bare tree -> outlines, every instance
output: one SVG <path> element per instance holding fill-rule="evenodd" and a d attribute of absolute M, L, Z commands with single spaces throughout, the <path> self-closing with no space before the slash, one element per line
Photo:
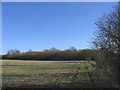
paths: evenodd
<path fill-rule="evenodd" d="M 10 49 L 12 50 L 8 50 L 8 54 L 6 55 L 19 55 L 20 53 L 20 51 L 16 49 Z"/>
<path fill-rule="evenodd" d="M 99 66 L 102 67 L 103 70 L 106 71 L 106 75 L 114 81 L 116 87 L 117 87 L 118 67 L 118 57 L 120 54 L 120 31 L 119 26 L 120 28 L 119 19 L 120 21 L 119 12 L 118 14 L 119 10 L 117 5 L 115 6 L 113 6 L 113 11 L 111 11 L 107 14 L 105 14 L 95 22 L 96 27 L 97 25 L 97 30 L 96 35 L 93 41 L 94 48 L 97 50 L 96 57 L 97 55 L 96 61 Z"/>
<path fill-rule="evenodd" d="M 56 47 L 52 47 L 52 48 L 48 50 L 51 51 L 56 52 L 61 50 L 54 48 Z"/>
<path fill-rule="evenodd" d="M 76 51 L 76 48 L 73 46 L 72 46 L 68 49 L 71 51 Z"/>
<path fill-rule="evenodd" d="M 118 6 L 114 6 L 113 8 L 115 9 L 112 11 L 111 10 L 109 14 L 104 14 L 103 17 L 99 18 L 98 21 L 95 22 L 96 25 L 98 29 L 97 34 L 95 38 L 93 44 L 94 42 L 94 46 L 95 44 L 98 50 L 100 48 L 103 49 L 105 52 L 105 50 L 108 51 L 112 51 L 118 53 L 119 53 L 120 49 L 120 32 L 118 23 L 120 18 L 118 16 Z"/>

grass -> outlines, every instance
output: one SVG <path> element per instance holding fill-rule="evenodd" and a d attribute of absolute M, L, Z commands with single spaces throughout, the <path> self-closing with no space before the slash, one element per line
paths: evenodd
<path fill-rule="evenodd" d="M 6 61 L 2 61 L 2 78 L 3 88 L 13 87 L 17 88 L 22 87 L 31 88 L 48 88 L 52 87 L 63 88 L 92 88 L 96 87 L 100 88 L 105 87 L 112 87 L 108 82 L 107 78 L 99 72 L 94 68 L 86 61 L 35 61 L 13 60 L 4 60 Z M 91 84 L 91 81 L 88 75 L 88 72 L 91 72 L 94 79 L 94 83 L 92 82 Z M 89 69 L 87 71 L 85 68 L 86 65 Z M 92 63 L 96 64 L 96 63 L 92 61 Z M 78 70 L 79 66 L 81 68 Z M 76 75 L 76 71 L 78 71 L 77 73 Z"/>

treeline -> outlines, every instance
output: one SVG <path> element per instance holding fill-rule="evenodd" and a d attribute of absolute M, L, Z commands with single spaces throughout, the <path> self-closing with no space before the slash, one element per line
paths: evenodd
<path fill-rule="evenodd" d="M 7 54 L 2 56 L 3 59 L 15 59 L 30 60 L 86 60 L 91 59 L 89 60 L 94 60 L 95 58 L 94 50 L 89 49 L 77 50 L 73 47 L 70 48 L 70 49 L 62 51 L 55 48 L 52 48 L 48 50 L 43 50 L 45 51 L 39 52 L 29 51 L 24 53 L 20 53 L 20 51 L 18 50 L 9 50 Z"/>

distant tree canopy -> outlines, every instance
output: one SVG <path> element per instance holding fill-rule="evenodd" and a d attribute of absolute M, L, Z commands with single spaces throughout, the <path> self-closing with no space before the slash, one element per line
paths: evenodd
<path fill-rule="evenodd" d="M 24 59 L 28 60 L 26 59 L 31 60 L 84 60 L 88 59 L 89 56 L 91 60 L 94 60 L 94 53 L 93 55 L 94 50 L 86 49 L 81 50 L 79 51 L 78 49 L 78 51 L 74 48 L 76 47 L 69 47 L 71 48 L 63 51 L 58 50 L 60 49 L 53 48 L 49 49 L 46 49 L 42 52 L 38 51 L 40 52 L 29 51 L 25 53 L 20 53 L 20 51 L 18 50 L 9 50 L 8 53 L 9 54 L 3 55 L 3 59 L 22 59 L 26 60 Z"/>
<path fill-rule="evenodd" d="M 120 27 L 119 29 L 120 25 L 120 17 L 118 15 L 119 10 L 117 5 L 113 7 L 113 11 L 111 11 L 107 14 L 105 14 L 95 22 L 95 24 L 97 27 L 97 32 L 95 37 L 93 41 L 93 45 L 94 45 L 93 47 L 95 48 L 97 52 L 96 53 L 96 62 L 102 69 L 112 82 L 114 82 L 114 86 L 116 86 L 117 88 L 118 80 L 117 82 L 118 78 L 118 59 L 120 55 Z"/>
<path fill-rule="evenodd" d="M 73 46 L 68 49 L 71 51 L 76 51 L 76 48 Z"/>
<path fill-rule="evenodd" d="M 7 55 L 19 55 L 20 53 L 20 51 L 16 49 L 12 49 L 8 51 Z"/>

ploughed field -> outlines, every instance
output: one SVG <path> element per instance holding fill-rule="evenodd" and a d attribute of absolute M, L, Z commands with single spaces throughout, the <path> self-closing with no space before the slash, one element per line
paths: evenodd
<path fill-rule="evenodd" d="M 2 63 L 2 80 L 3 88 L 110 88 L 112 87 L 110 83 L 106 77 L 101 73 L 98 70 L 97 71 L 95 65 L 97 64 L 93 61 L 92 61 L 88 63 L 87 61 L 36 61 L 26 60 L 28 61 L 22 60 L 3 60 Z"/>

